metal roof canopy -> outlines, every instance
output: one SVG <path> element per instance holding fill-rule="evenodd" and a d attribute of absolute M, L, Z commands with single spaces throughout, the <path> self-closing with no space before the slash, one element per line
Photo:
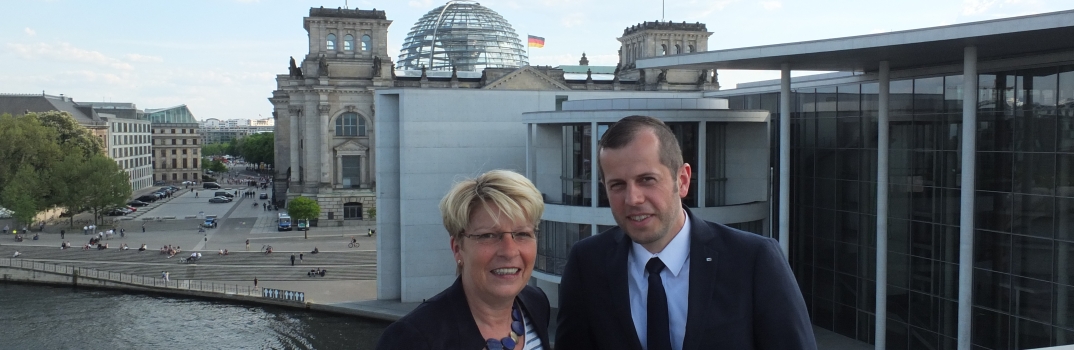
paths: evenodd
<path fill-rule="evenodd" d="M 643 59 L 638 61 L 637 68 L 780 70 L 783 63 L 789 63 L 791 70 L 824 71 L 877 71 L 881 60 L 888 60 L 893 70 L 957 63 L 962 63 L 964 47 L 976 45 L 980 61 L 1038 53 L 1054 52 L 1074 49 L 1074 10 L 1057 12 L 887 33 L 704 52 Z"/>

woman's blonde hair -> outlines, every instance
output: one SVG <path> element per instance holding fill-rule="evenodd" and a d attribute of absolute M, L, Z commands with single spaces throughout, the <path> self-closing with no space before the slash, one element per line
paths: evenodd
<path fill-rule="evenodd" d="M 490 210 L 490 203 L 495 204 L 510 220 L 531 222 L 536 228 L 544 210 L 544 204 L 541 194 L 529 180 L 516 172 L 505 170 L 491 170 L 472 179 L 467 179 L 456 183 L 440 202 L 440 209 L 442 214 L 444 226 L 452 238 L 460 239 L 469 223 L 471 212 L 480 206 L 486 210 Z M 490 213 L 493 218 L 498 218 L 498 213 Z"/>

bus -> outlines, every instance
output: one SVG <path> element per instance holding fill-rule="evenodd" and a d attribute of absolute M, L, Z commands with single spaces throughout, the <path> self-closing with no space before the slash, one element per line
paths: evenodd
<path fill-rule="evenodd" d="M 278 231 L 288 231 L 292 230 L 292 222 L 291 218 L 288 214 L 284 213 L 279 213 L 277 223 L 278 221 Z"/>

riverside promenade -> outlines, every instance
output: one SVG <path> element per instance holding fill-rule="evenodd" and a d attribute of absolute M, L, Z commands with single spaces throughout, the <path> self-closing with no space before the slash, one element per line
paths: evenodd
<path fill-rule="evenodd" d="M 47 225 L 44 232 L 30 232 L 23 242 L 15 242 L 12 234 L 0 235 L 0 276 L 22 281 L 58 284 L 70 283 L 73 269 L 81 269 L 78 285 L 186 295 L 288 306 L 393 321 L 406 314 L 419 304 L 376 300 L 376 236 L 369 237 L 366 230 L 374 228 L 372 220 L 345 227 L 315 227 L 308 231 L 277 231 L 276 217 L 279 211 L 265 211 L 257 194 L 267 190 L 256 190 L 255 196 L 245 197 L 241 194 L 252 187 L 224 185 L 229 192 L 240 191 L 232 203 L 211 204 L 208 200 L 216 190 L 187 188 L 124 217 L 106 217 L 107 223 L 100 223 L 97 232 L 111 227 L 122 228 L 126 233 L 121 237 L 118 232 L 109 239 L 101 240 L 110 247 L 103 250 L 81 248 L 97 233 L 83 234 L 83 226 L 91 217 L 86 213 L 75 217 L 76 227 L 70 227 L 67 220 Z M 263 289 L 303 292 L 305 303 L 283 302 L 260 296 Z M 205 215 L 218 215 L 219 227 L 198 232 Z M 170 258 L 158 250 L 167 245 L 181 248 L 181 252 Z M 193 263 L 180 263 L 193 252 L 201 253 L 203 258 Z M 307 273 L 314 268 L 327 270 L 325 276 L 310 277 Z M 172 284 L 163 284 L 161 276 L 167 270 Z M 352 238 L 358 240 L 359 248 L 347 247 Z M 60 249 L 62 241 L 70 242 L 72 248 Z M 262 250 L 270 245 L 274 253 L 266 254 Z M 137 251 L 143 243 L 148 247 L 147 251 Z M 228 249 L 228 255 L 219 255 L 221 249 Z M 139 191 L 136 196 L 158 188 Z M 125 242 L 129 250 L 118 249 Z M 34 234 L 39 234 L 39 240 L 31 240 Z M 17 250 L 21 256 L 12 259 Z M 61 240 L 60 229 L 66 232 Z M 319 254 L 310 254 L 315 247 Z M 254 278 L 259 282 L 254 290 Z"/>

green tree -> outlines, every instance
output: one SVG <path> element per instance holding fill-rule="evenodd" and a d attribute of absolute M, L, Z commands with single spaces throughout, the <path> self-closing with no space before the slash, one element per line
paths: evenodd
<path fill-rule="evenodd" d="M 15 219 L 20 223 L 27 225 L 32 224 L 34 218 L 41 209 L 41 201 L 40 197 L 41 187 L 38 181 L 39 177 L 35 170 L 28 164 L 19 168 L 13 177 L 0 193 L 0 202 L 8 209 L 13 211 Z"/>
<path fill-rule="evenodd" d="M 40 172 L 51 168 L 62 153 L 57 141 L 58 136 L 55 129 L 43 126 L 36 116 L 23 116 L 15 117 L 9 114 L 2 114 L 0 118 L 0 188 L 6 188 L 8 184 L 22 167 L 28 166 L 35 172 Z"/>
<path fill-rule="evenodd" d="M 85 200 L 84 208 L 94 211 L 95 221 L 103 210 L 124 205 L 132 193 L 128 179 L 129 175 L 112 160 L 102 155 L 94 155 L 87 159 L 82 167 L 85 180 L 88 185 Z"/>
<path fill-rule="evenodd" d="M 202 146 L 202 154 L 208 156 L 222 156 L 227 154 L 227 150 L 230 145 L 229 143 L 215 143 L 211 144 L 207 144 Z"/>
<path fill-rule="evenodd" d="M 287 204 L 287 211 L 290 216 L 295 219 L 318 219 L 320 212 L 320 208 L 318 204 L 315 200 L 305 197 L 297 197 Z"/>
<path fill-rule="evenodd" d="M 227 168 L 221 161 L 214 159 L 203 158 L 202 162 L 204 169 L 209 170 L 215 172 L 227 172 L 228 170 Z"/>
<path fill-rule="evenodd" d="M 261 163 L 265 163 L 270 165 L 274 165 L 274 145 L 275 139 L 273 133 L 258 133 L 239 140 L 239 153 L 247 162 L 255 164 Z"/>
<path fill-rule="evenodd" d="M 27 114 L 28 118 L 32 116 L 38 118 L 43 126 L 49 127 L 53 129 L 57 132 L 58 142 L 61 146 L 72 146 L 82 151 L 85 156 L 89 156 L 93 154 L 103 153 L 105 150 L 103 141 L 89 130 L 77 122 L 71 114 L 65 111 L 49 111 L 40 113 L 31 113 Z"/>

